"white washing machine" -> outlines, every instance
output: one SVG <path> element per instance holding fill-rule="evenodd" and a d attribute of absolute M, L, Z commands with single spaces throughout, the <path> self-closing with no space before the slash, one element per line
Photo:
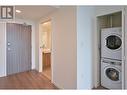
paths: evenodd
<path fill-rule="evenodd" d="M 118 28 L 106 28 L 101 30 L 101 57 L 106 58 L 114 59 L 121 60 L 122 56 L 122 52 L 121 48 L 122 44 L 122 36 L 121 27 L 116 27 Z"/>
<path fill-rule="evenodd" d="M 119 61 L 108 59 L 101 59 L 101 84 L 102 86 L 107 88 L 110 89 L 122 89 L 122 86 L 121 73 L 122 75 L 121 70 L 121 61 Z"/>

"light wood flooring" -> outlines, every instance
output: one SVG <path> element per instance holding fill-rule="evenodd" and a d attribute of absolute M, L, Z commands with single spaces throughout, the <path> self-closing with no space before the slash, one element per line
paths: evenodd
<path fill-rule="evenodd" d="M 48 67 L 43 70 L 43 75 L 46 76 L 50 81 L 51 79 L 51 67 Z"/>
<path fill-rule="evenodd" d="M 43 75 L 43 74 L 38 72 L 34 70 L 30 71 L 29 71 L 15 74 L 4 77 L 0 77 L 0 89 L 57 89 L 57 87 L 53 84 L 52 84 L 50 80 Z"/>

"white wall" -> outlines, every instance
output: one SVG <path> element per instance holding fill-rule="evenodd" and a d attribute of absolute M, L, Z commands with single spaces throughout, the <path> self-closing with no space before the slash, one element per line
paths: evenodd
<path fill-rule="evenodd" d="M 52 55 L 53 77 L 53 82 L 58 88 L 67 89 L 76 89 L 77 87 L 77 68 L 76 70 L 77 65 L 76 62 L 77 64 L 76 42 L 77 42 L 76 39 L 76 7 L 61 7 L 53 16 L 51 20 L 52 22 Z"/>
<path fill-rule="evenodd" d="M 5 65 L 6 61 L 6 31 L 5 33 L 6 29 L 6 25 L 5 27 L 6 24 L 1 22 L 0 25 L 0 77 L 7 75 L 6 74 L 6 63 Z"/>
<path fill-rule="evenodd" d="M 0 30 L 1 30 L 0 34 L 1 32 L 0 37 L 0 51 L 1 49 L 0 54 L 0 77 L 5 76 L 6 76 L 6 22 L 2 23 L 0 23 Z M 23 24 L 24 22 L 29 25 L 32 25 L 32 33 L 31 37 L 32 35 L 31 39 L 32 38 L 31 42 L 32 46 L 32 53 L 31 57 L 32 65 L 32 69 L 35 69 L 35 47 L 36 49 L 35 42 L 35 23 L 32 21 L 20 19 L 16 19 L 13 21 L 7 21 L 11 23 L 16 23 Z"/>
<path fill-rule="evenodd" d="M 94 7 L 90 7 L 84 6 L 85 7 L 81 6 L 83 7 L 77 7 L 77 88 L 80 89 L 91 89 L 92 87 L 92 46 L 93 40 L 92 42 L 93 28 L 93 21 L 94 11 Z"/>

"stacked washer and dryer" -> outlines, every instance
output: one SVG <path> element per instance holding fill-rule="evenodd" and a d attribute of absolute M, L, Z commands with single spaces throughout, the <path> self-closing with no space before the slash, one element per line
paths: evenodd
<path fill-rule="evenodd" d="M 102 86 L 107 88 L 110 89 L 121 89 L 122 87 L 121 72 L 122 64 L 121 66 L 122 62 L 122 48 L 121 50 L 122 42 L 122 34 L 121 27 L 118 27 L 114 28 L 105 28 L 101 30 L 101 84 Z"/>

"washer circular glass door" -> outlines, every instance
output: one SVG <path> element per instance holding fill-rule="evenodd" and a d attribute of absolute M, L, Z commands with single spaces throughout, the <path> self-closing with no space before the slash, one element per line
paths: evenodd
<path fill-rule="evenodd" d="M 120 71 L 115 68 L 109 67 L 105 69 L 105 73 L 108 78 L 113 81 L 120 81 Z"/>
<path fill-rule="evenodd" d="M 115 50 L 120 48 L 122 43 L 121 38 L 119 36 L 115 35 L 111 35 L 107 37 L 106 40 L 106 44 L 107 48 L 112 49 L 110 50 Z"/>

